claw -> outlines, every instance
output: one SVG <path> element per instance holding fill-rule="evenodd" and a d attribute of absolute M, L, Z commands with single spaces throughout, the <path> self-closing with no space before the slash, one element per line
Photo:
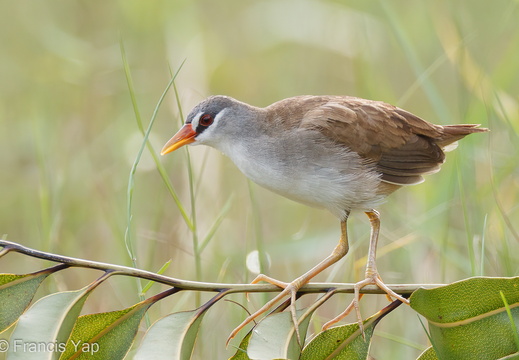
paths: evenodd
<path fill-rule="evenodd" d="M 354 299 L 343 312 L 333 319 L 324 324 L 322 328 L 323 331 L 342 320 L 345 317 L 354 309 L 355 309 L 358 324 L 364 338 L 364 331 L 363 320 L 360 311 L 360 300 L 364 294 L 359 293 L 361 289 L 368 285 L 375 285 L 385 292 L 387 297 L 390 302 L 395 298 L 406 304 L 409 304 L 409 300 L 396 293 L 387 286 L 382 280 L 377 271 L 372 269 L 371 275 L 363 280 L 354 285 Z"/>
<path fill-rule="evenodd" d="M 256 312 L 249 316 L 239 325 L 232 331 L 227 340 L 226 345 L 228 345 L 231 340 L 236 336 L 238 332 L 242 330 L 246 325 L 253 321 L 261 315 L 266 312 L 279 302 L 287 295 L 292 292 L 290 286 L 286 286 L 284 290 L 258 310 Z M 294 308 L 294 310 L 292 313 L 292 317 L 294 317 L 295 311 L 295 298 L 291 297 L 292 301 L 290 306 Z M 297 291 L 294 292 L 297 293 Z"/>
<path fill-rule="evenodd" d="M 265 281 L 285 289 L 253 314 L 248 317 L 237 327 L 232 331 L 227 340 L 227 344 L 236 336 L 238 332 L 251 322 L 270 309 L 277 303 L 281 301 L 285 296 L 290 295 L 290 310 L 297 335 L 299 340 L 299 331 L 298 322 L 295 304 L 298 292 L 301 287 L 309 282 L 312 278 L 339 260 L 347 254 L 349 248 L 346 227 L 347 216 L 341 222 L 341 237 L 338 244 L 332 253 L 325 259 L 306 273 L 290 283 L 285 283 L 263 275 L 259 275 L 253 280 L 252 284 Z M 390 302 L 395 298 L 406 304 L 409 304 L 409 300 L 396 293 L 388 287 L 384 283 L 380 277 L 376 268 L 376 250 L 380 226 L 380 219 L 377 211 L 373 210 L 365 212 L 371 223 L 371 231 L 365 279 L 355 284 L 354 289 L 354 298 L 346 310 L 335 318 L 323 325 L 323 330 L 340 321 L 354 309 L 356 313 L 358 324 L 364 338 L 365 337 L 363 321 L 361 315 L 359 302 L 363 295 L 359 290 L 368 285 L 376 285 L 386 293 L 386 296 Z"/>
<path fill-rule="evenodd" d="M 256 284 L 262 281 L 264 281 L 277 286 L 283 289 L 287 288 L 289 284 L 289 283 L 282 282 L 276 279 L 275 279 L 263 274 L 259 274 L 250 284 Z M 249 293 L 246 293 L 246 298 L 248 302 L 249 300 Z"/>
<path fill-rule="evenodd" d="M 261 315 L 266 312 L 288 295 L 290 295 L 290 310 L 295 329 L 298 339 L 300 337 L 295 303 L 297 299 L 297 292 L 308 280 L 304 281 L 303 276 L 290 283 L 285 283 L 261 274 L 253 280 L 252 285 L 261 281 L 265 281 L 278 286 L 284 288 L 281 292 L 253 314 L 249 316 L 239 325 L 232 331 L 227 340 L 226 345 L 236 336 L 238 332 L 242 330 L 246 325 L 255 320 Z"/>
<path fill-rule="evenodd" d="M 322 326 L 322 331 L 326 330 L 340 321 L 350 313 L 355 307 L 355 299 L 354 299 L 343 312 L 333 319 L 329 321 Z M 360 294 L 359 298 L 357 301 L 357 304 L 360 299 L 361 299 L 364 294 Z M 362 319 L 359 320 L 362 321 Z"/>
<path fill-rule="evenodd" d="M 325 259 L 315 266 L 310 270 L 290 283 L 285 283 L 274 279 L 264 275 L 259 275 L 253 280 L 252 284 L 262 281 L 266 281 L 285 289 L 284 290 L 258 310 L 247 318 L 237 327 L 232 331 L 227 340 L 226 345 L 237 335 L 238 332 L 248 324 L 273 307 L 277 303 L 281 301 L 285 296 L 290 295 L 290 309 L 296 332 L 299 339 L 299 330 L 295 304 L 298 290 L 304 285 L 308 283 L 311 279 L 330 266 L 335 263 L 346 255 L 349 249 L 346 228 L 346 219 L 341 220 L 341 236 L 339 242 L 331 254 Z"/>

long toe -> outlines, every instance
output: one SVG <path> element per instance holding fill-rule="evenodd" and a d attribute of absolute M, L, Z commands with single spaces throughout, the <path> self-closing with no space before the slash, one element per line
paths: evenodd
<path fill-rule="evenodd" d="M 352 301 L 344 311 L 336 317 L 323 325 L 322 330 L 325 330 L 334 325 L 340 321 L 344 318 L 354 309 L 356 314 L 358 325 L 363 333 L 363 320 L 360 311 L 360 299 L 364 296 L 360 292 L 361 289 L 368 285 L 375 285 L 385 292 L 388 299 L 391 302 L 393 298 L 397 299 L 406 304 L 409 304 L 409 300 L 396 293 L 385 284 L 377 272 L 376 272 L 359 282 L 354 285 L 354 298 Z"/>
<path fill-rule="evenodd" d="M 388 287 L 377 273 L 373 280 L 375 282 L 371 283 L 374 284 L 378 286 L 379 288 L 385 292 L 388 299 L 391 303 L 393 297 L 394 298 L 399 300 L 403 303 L 409 305 L 409 300 L 398 294 Z"/>
<path fill-rule="evenodd" d="M 281 301 L 287 296 L 290 296 L 290 309 L 293 321 L 295 325 L 296 332 L 299 336 L 297 324 L 296 308 L 295 304 L 296 300 L 297 292 L 304 284 L 301 283 L 299 278 L 291 283 L 283 283 L 279 281 L 271 282 L 272 279 L 263 275 L 260 280 L 254 279 L 253 284 L 263 280 L 281 287 L 285 286 L 284 290 L 251 315 L 247 317 L 244 321 L 233 330 L 227 339 L 227 343 L 237 335 L 237 333 L 250 323 L 256 320 L 261 315 L 268 311 Z"/>
<path fill-rule="evenodd" d="M 322 328 L 323 331 L 326 330 L 332 326 L 339 322 L 347 316 L 355 307 L 355 303 L 356 303 L 355 299 L 354 299 L 343 312 L 323 325 Z M 359 299 L 357 299 L 357 303 L 358 305 L 358 301 L 362 298 L 363 294 L 360 294 Z"/>

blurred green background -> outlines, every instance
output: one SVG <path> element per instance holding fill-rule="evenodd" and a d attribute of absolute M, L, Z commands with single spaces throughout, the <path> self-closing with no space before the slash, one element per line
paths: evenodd
<path fill-rule="evenodd" d="M 171 76 L 185 60 L 176 82 L 183 115 L 206 96 L 223 93 L 260 107 L 299 94 L 344 94 L 389 102 L 437 124 L 480 123 L 492 129 L 491 133 L 470 135 L 449 155 L 441 173 L 429 176 L 425 183 L 398 191 L 381 207 L 382 225 L 378 267 L 386 283 L 448 283 L 474 275 L 518 276 L 519 238 L 519 34 L 517 1 L 324 1 L 310 0 L 220 1 L 202 0 L 152 1 L 4 1 L 0 2 L 0 231 L 7 239 L 41 250 L 93 260 L 132 265 L 124 244 L 129 173 L 142 142 L 124 72 L 119 42 L 124 43 L 140 113 L 146 125 Z M 156 271 L 168 260 L 173 260 L 165 274 L 182 279 L 237 283 L 250 281 L 255 275 L 247 270 L 244 258 L 258 246 L 268 253 L 272 265 L 265 272 L 284 281 L 292 280 L 329 254 L 339 237 L 339 222 L 329 213 L 294 203 L 247 182 L 229 160 L 208 147 L 189 148 L 194 177 L 194 195 L 190 194 L 186 149 L 161 158 L 188 214 L 194 199 L 198 242 L 202 242 L 229 201 L 230 207 L 217 231 L 196 261 L 192 236 L 146 149 L 136 173 L 131 234 L 140 268 Z M 428 343 L 417 316 L 405 305 L 381 322 L 370 351 L 375 358 L 415 358 Z M 204 319 L 194 358 L 226 358 L 235 351 L 224 347 L 226 336 L 246 315 L 234 304 L 221 301 Z M 363 214 L 353 214 L 349 223 L 351 250 L 348 257 L 318 277 L 317 281 L 354 282 L 362 279 L 370 225 Z M 86 313 L 126 308 L 139 300 L 136 279 L 115 278 L 103 284 L 86 303 Z M 183 122 L 172 90 L 160 110 L 149 140 L 157 152 Z M 47 279 L 41 293 L 82 287 L 101 274 L 94 271 L 74 269 Z M 169 312 L 192 309 L 213 294 L 180 293 L 150 309 L 151 322 Z M 50 265 L 36 259 L 10 254 L 0 260 L 0 271 L 23 273 Z M 352 295 L 338 295 L 318 312 L 311 327 L 314 331 L 348 305 Z M 366 296 L 361 307 L 366 317 L 387 303 L 384 296 Z M 266 300 L 265 295 L 252 295 L 250 304 L 240 294 L 233 297 L 253 310 Z M 156 284 L 153 294 L 165 288 Z"/>

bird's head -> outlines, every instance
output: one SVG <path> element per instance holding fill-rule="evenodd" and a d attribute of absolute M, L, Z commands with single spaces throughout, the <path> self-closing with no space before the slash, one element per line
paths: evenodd
<path fill-rule="evenodd" d="M 203 144 L 218 148 L 218 145 L 234 135 L 243 126 L 243 122 L 250 118 L 250 106 L 244 103 L 238 101 L 230 97 L 218 95 L 210 97 L 198 104 L 189 114 L 182 128 L 166 143 L 161 151 L 161 156 L 169 153 L 185 145 L 192 144 L 194 145 Z"/>

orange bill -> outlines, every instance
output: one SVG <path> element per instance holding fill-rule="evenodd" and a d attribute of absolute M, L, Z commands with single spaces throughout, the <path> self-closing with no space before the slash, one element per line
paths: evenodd
<path fill-rule="evenodd" d="M 197 134 L 192 128 L 191 124 L 186 124 L 166 143 L 161 151 L 161 155 L 164 155 L 173 151 L 183 146 L 191 143 L 195 141 L 195 137 Z"/>

